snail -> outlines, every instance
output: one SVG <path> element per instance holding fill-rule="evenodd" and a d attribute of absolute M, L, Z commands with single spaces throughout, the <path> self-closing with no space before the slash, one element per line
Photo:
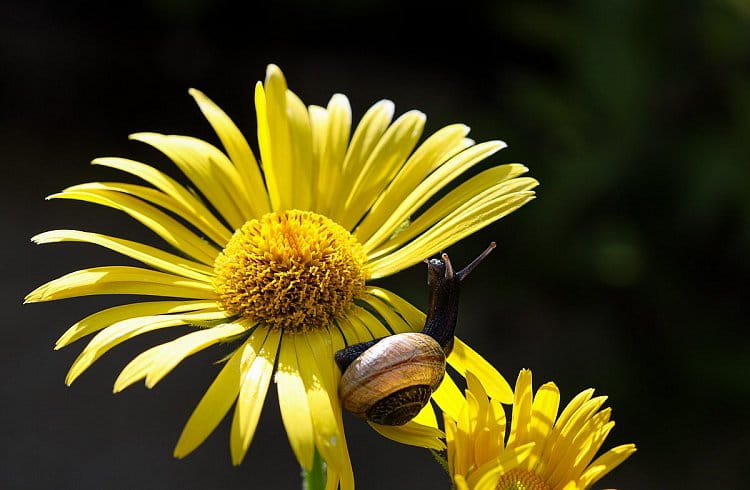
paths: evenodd
<path fill-rule="evenodd" d="M 453 348 L 455 327 L 457 319 L 460 284 L 479 263 L 496 247 L 493 242 L 463 270 L 455 271 L 447 254 L 443 252 L 440 257 L 424 261 L 428 268 L 429 304 L 425 324 L 421 332 L 402 333 L 351 345 L 335 353 L 335 360 L 343 374 L 339 383 L 339 395 L 344 408 L 355 415 L 380 425 L 402 425 L 414 418 L 429 401 L 432 394 L 439 386 L 445 374 L 446 359 Z"/>

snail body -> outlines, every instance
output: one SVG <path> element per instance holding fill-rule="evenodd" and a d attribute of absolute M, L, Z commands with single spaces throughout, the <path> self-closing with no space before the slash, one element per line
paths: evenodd
<path fill-rule="evenodd" d="M 348 346 L 335 354 L 335 359 L 343 374 L 339 383 L 339 395 L 344 408 L 355 415 L 381 425 L 402 425 L 413 419 L 429 401 L 432 394 L 439 386 L 445 374 L 446 360 L 452 349 L 458 310 L 459 284 L 495 247 L 494 241 L 485 251 L 461 271 L 455 272 L 447 255 L 443 253 L 440 258 L 425 260 L 428 267 L 428 284 L 430 291 L 428 312 L 422 332 L 407 332 Z"/>

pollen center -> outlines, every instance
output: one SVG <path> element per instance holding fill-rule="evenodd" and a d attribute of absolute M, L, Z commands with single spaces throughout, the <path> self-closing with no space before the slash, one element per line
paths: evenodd
<path fill-rule="evenodd" d="M 518 469 L 514 469 L 502 475 L 495 490 L 550 490 L 550 486 L 538 475 L 530 471 Z"/>
<path fill-rule="evenodd" d="M 352 304 L 355 297 L 363 292 L 367 278 L 366 257 L 361 245 L 348 231 L 330 219 L 313 212 L 291 210 L 270 213 L 247 222 L 236 232 L 214 262 L 214 285 L 222 308 L 234 314 L 275 327 L 302 331 L 322 326 L 343 315 Z"/>

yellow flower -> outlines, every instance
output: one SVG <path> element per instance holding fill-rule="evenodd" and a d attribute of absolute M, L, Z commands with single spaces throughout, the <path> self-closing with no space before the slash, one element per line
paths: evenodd
<path fill-rule="evenodd" d="M 445 428 L 447 444 L 448 468 L 458 490 L 586 490 L 636 451 L 635 444 L 625 444 L 608 450 L 592 462 L 615 423 L 610 420 L 611 408 L 600 409 L 606 400 L 606 396 L 592 397 L 594 390 L 588 389 L 577 395 L 558 416 L 560 392 L 554 383 L 549 382 L 541 386 L 533 397 L 531 371 L 522 369 L 516 382 L 510 430 L 506 441 L 506 420 L 504 410 L 499 401 L 488 398 L 487 392 L 478 379 L 470 372 L 466 373 L 467 385 L 465 404 L 458 418 L 445 414 Z"/>
<path fill-rule="evenodd" d="M 328 464 L 329 485 L 341 480 L 342 488 L 353 488 L 353 477 L 343 430 L 337 387 L 340 374 L 332 356 L 345 345 L 421 328 L 424 315 L 395 294 L 369 283 L 410 267 L 525 204 L 534 197 L 535 179 L 519 176 L 528 170 L 518 163 L 490 168 L 455 187 L 424 209 L 453 180 L 506 145 L 498 141 L 476 144 L 467 137 L 469 129 L 459 123 L 442 128 L 419 144 L 426 115 L 412 110 L 393 121 L 394 104 L 381 100 L 369 109 L 353 131 L 348 98 L 336 93 L 326 107 L 307 106 L 288 88 L 280 68 L 269 65 L 265 82 L 255 86 L 259 163 L 239 129 L 221 109 L 198 90 L 189 90 L 220 140 L 225 152 L 202 140 L 185 136 L 139 133 L 130 138 L 151 145 L 169 157 L 190 180 L 190 189 L 150 165 L 122 158 L 97 158 L 92 163 L 114 168 L 143 179 L 149 185 L 103 182 L 75 185 L 49 198 L 86 201 L 123 211 L 158 235 L 173 251 L 87 231 L 55 230 L 33 237 L 36 243 L 71 241 L 100 245 L 141 262 L 146 267 L 108 266 L 80 270 L 51 281 L 27 295 L 26 303 L 98 294 L 140 294 L 178 299 L 125 304 L 94 313 L 72 326 L 57 342 L 56 349 L 96 333 L 73 364 L 65 381 L 69 384 L 109 349 L 133 337 L 153 330 L 189 325 L 191 332 L 145 351 L 126 366 L 114 384 L 115 393 L 142 379 L 150 389 L 186 357 L 215 344 L 233 342 L 234 350 L 190 417 L 176 446 L 175 457 L 184 457 L 202 443 L 234 405 L 230 439 L 232 461 L 239 465 L 251 443 L 272 376 L 277 386 L 282 419 L 292 448 L 301 465 L 310 469 L 316 448 Z M 400 428 L 377 427 L 384 435 L 411 444 L 441 448 L 434 412 L 425 409 L 414 422 Z M 449 361 L 460 374 L 468 370 L 497 374 L 480 356 L 458 340 Z M 433 398 L 445 410 L 456 415 L 462 396 L 448 376 Z M 513 393 L 500 375 L 491 388 L 493 395 L 510 400 Z"/>

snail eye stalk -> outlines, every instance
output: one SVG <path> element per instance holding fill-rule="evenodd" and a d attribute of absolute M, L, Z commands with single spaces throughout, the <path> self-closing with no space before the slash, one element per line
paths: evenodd
<path fill-rule="evenodd" d="M 496 242 L 492 241 L 489 245 L 484 251 L 469 264 L 463 269 L 456 274 L 459 280 L 459 281 L 463 281 L 492 251 L 496 248 Z M 446 258 L 445 254 L 443 254 Z"/>

